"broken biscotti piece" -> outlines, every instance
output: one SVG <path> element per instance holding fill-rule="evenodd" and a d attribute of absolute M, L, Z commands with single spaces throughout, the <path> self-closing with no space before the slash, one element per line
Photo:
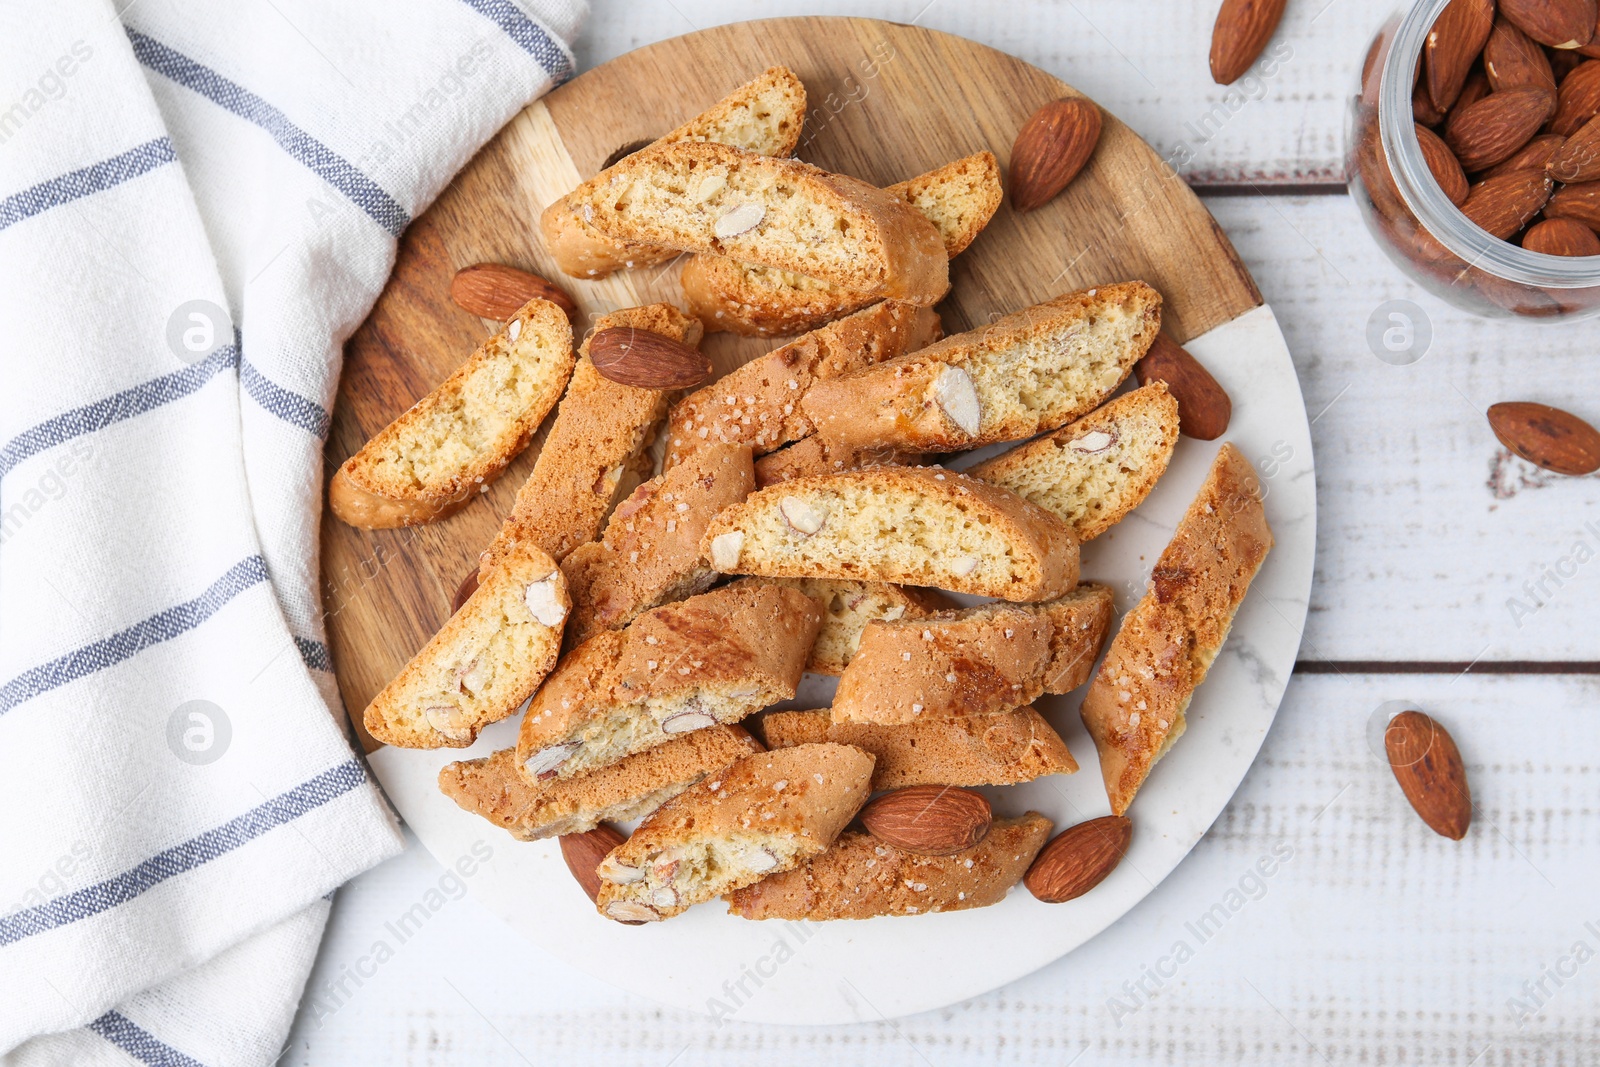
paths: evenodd
<path fill-rule="evenodd" d="M 1122 815 L 1153 766 L 1185 730 L 1185 710 L 1225 640 L 1235 614 L 1273 542 L 1253 467 L 1232 444 L 1223 444 L 1199 492 L 1152 570 L 1150 589 L 1124 619 L 1082 705 L 1081 714 L 1099 752 L 1102 771 L 1113 814 Z"/>
<path fill-rule="evenodd" d="M 922 617 L 867 623 L 855 656 L 841 677 L 831 708 L 835 721 L 894 725 L 1004 711 L 1030 703 L 1046 692 L 1065 693 L 1085 681 L 1104 641 L 1114 607 L 1109 589 L 1085 584 L 1063 598 L 1040 604 L 994 603 Z"/>
<path fill-rule="evenodd" d="M 519 490 L 512 511 L 480 561 L 480 577 L 520 544 L 532 543 L 560 562 L 576 547 L 594 540 L 618 496 L 633 490 L 626 476 L 643 468 L 647 478 L 652 462 L 646 451 L 666 413 L 668 391 L 624 386 L 601 375 L 589 358 L 587 337 L 581 345 L 579 361 L 530 476 Z M 690 347 L 697 346 L 703 334 L 698 322 L 672 305 L 663 303 L 612 312 L 595 318 L 594 330 L 629 327 L 661 335 Z"/>
<path fill-rule="evenodd" d="M 896 299 L 922 306 L 934 304 L 948 291 L 948 261 L 938 230 L 918 211 L 877 187 L 794 160 L 766 157 L 714 142 L 681 142 L 647 147 L 625 158 L 568 197 L 584 221 L 615 239 L 675 248 L 681 251 L 717 253 L 830 281 L 880 299 Z"/>
<path fill-rule="evenodd" d="M 857 748 L 832 744 L 814 744 L 745 757 L 663 805 L 600 863 L 597 908 L 604 915 L 623 922 L 652 921 L 675 916 L 695 904 L 797 866 L 827 849 L 868 798 L 873 757 Z"/>
<path fill-rule="evenodd" d="M 621 631 L 601 631 L 568 654 L 534 698 L 522 722 L 516 753 L 525 773 L 534 779 L 571 778 L 663 743 L 680 734 L 722 723 L 733 723 L 762 708 L 793 696 L 821 620 L 821 606 L 800 592 L 770 583 L 746 580 L 646 612 Z"/>
<path fill-rule="evenodd" d="M 789 156 L 797 146 L 806 113 L 806 97 L 803 83 L 785 67 L 772 67 L 688 122 L 653 142 L 658 145 L 682 141 L 712 141 L 733 145 L 762 155 Z M 645 268 L 672 258 L 677 250 L 615 240 L 582 220 L 570 194 L 547 207 L 540 218 L 546 246 L 563 272 L 579 278 L 599 278 L 624 268 Z M 608 172 L 604 171 L 578 187 L 577 193 L 590 188 Z"/>
<path fill-rule="evenodd" d="M 1179 433 L 1178 404 L 1162 381 L 1154 381 L 1114 399 L 1065 427 L 967 470 L 972 476 L 1009 489 L 1061 517 L 1072 527 L 1080 542 L 1089 541 L 1117 523 L 1145 499 L 1169 464 Z"/>
<path fill-rule="evenodd" d="M 572 779 L 531 780 L 519 772 L 514 749 L 503 749 L 486 758 L 450 763 L 439 772 L 439 788 L 463 809 L 479 815 L 524 841 L 588 831 L 603 822 L 626 822 L 644 817 L 669 799 L 743 756 L 762 751 L 762 746 L 741 727 L 720 725 L 695 731 L 591 773 Z"/>
<path fill-rule="evenodd" d="M 873 790 L 887 790 L 922 784 L 965 786 L 1020 784 L 1046 775 L 1075 773 L 1079 768 L 1060 736 L 1032 706 L 997 713 L 892 726 L 833 722 L 829 709 L 767 712 L 761 719 L 761 730 L 772 749 L 825 741 L 853 745 L 876 757 L 872 781 Z"/>
<path fill-rule="evenodd" d="M 601 541 L 581 545 L 561 562 L 575 606 L 568 628 L 567 647 L 574 647 L 598 631 L 624 626 L 644 610 L 706 591 L 719 575 L 700 554 L 700 541 L 709 522 L 722 508 L 740 502 L 754 489 L 750 448 L 742 445 L 717 445 L 698 450 L 686 462 L 643 484 L 614 510 Z"/>
<path fill-rule="evenodd" d="M 867 305 L 873 298 L 806 276 L 723 257 L 701 254 L 687 260 L 680 279 L 692 311 L 702 319 L 708 331 L 728 330 L 749 335 L 791 335 L 813 329 Z M 992 153 L 985 151 L 958 160 L 917 177 L 885 188 L 925 215 L 939 230 L 948 257 L 953 258 L 967 248 L 984 228 L 1004 198 L 998 165 Z"/>
<path fill-rule="evenodd" d="M 942 468 L 877 467 L 786 482 L 760 491 L 718 515 L 708 529 L 701 549 L 718 571 L 769 576 L 842 578 L 931 587 L 1015 601 L 1046 600 L 1065 594 L 1078 584 L 1078 543 L 1061 520 L 1011 493 Z"/>
<path fill-rule="evenodd" d="M 815 428 L 801 410 L 800 401 L 815 381 L 833 377 L 925 347 L 943 335 L 939 317 L 933 310 L 894 301 L 884 301 L 813 331 L 758 358 L 676 402 L 671 411 L 664 468 L 668 470 L 697 449 L 713 443 L 748 444 L 758 456 L 810 435 Z"/>
<path fill-rule="evenodd" d="M 573 368 L 572 331 L 565 312 L 552 302 L 536 299 L 528 302 L 438 387 L 383 429 L 338 468 L 329 487 L 329 504 L 335 515 L 350 525 L 369 529 L 416 525 L 446 517 L 474 499 L 521 453 L 560 395 Z"/>
<path fill-rule="evenodd" d="M 873 620 L 915 619 L 952 607 L 953 603 L 936 592 L 877 582 L 813 578 L 774 578 L 773 582 L 795 588 L 816 600 L 824 608 L 821 627 L 805 670 L 819 674 L 838 675 L 846 668 L 857 649 L 863 629 Z"/>
<path fill-rule="evenodd" d="M 417 655 L 368 705 L 363 716 L 367 732 L 378 741 L 407 748 L 465 747 L 473 743 L 480 728 L 510 716 L 544 680 L 556 663 L 570 602 L 562 572 L 547 555 L 532 547 L 511 556 L 481 584 Z"/>
<path fill-rule="evenodd" d="M 802 407 L 831 446 L 857 450 L 873 445 L 913 451 L 943 452 L 1026 438 L 1058 427 L 1093 410 L 1116 390 L 1157 335 L 1160 323 L 1161 295 L 1142 282 L 1127 282 L 1066 294 L 915 352 L 814 386 Z"/>
<path fill-rule="evenodd" d="M 999 902 L 1021 879 L 1051 833 L 1052 821 L 1031 810 L 1020 818 L 995 818 L 987 835 L 974 847 L 946 856 L 919 855 L 893 847 L 865 832 L 853 831 L 841 835 L 834 847 L 795 869 L 765 879 L 728 895 L 730 913 L 749 919 L 779 919 L 802 920 L 859 919 L 888 915 L 911 915 L 985 907 Z"/>

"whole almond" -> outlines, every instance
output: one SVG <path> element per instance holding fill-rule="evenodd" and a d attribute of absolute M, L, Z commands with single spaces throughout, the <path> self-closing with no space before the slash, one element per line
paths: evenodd
<path fill-rule="evenodd" d="M 1528 250 L 1550 255 L 1569 256 L 1600 256 L 1600 236 L 1586 226 L 1571 219 L 1555 218 L 1541 221 L 1528 229 L 1522 240 L 1522 247 Z"/>
<path fill-rule="evenodd" d="M 1480 228 L 1502 240 L 1508 239 L 1545 206 L 1553 188 L 1553 181 L 1542 171 L 1522 170 L 1510 172 L 1487 178 L 1471 187 L 1467 200 L 1461 206 L 1461 211 Z"/>
<path fill-rule="evenodd" d="M 1443 113 L 1455 105 L 1471 70 L 1490 35 L 1494 22 L 1494 0 L 1452 0 L 1435 22 L 1424 42 L 1422 64 L 1427 72 L 1423 83 L 1436 111 Z"/>
<path fill-rule="evenodd" d="M 861 822 L 873 836 L 903 851 L 929 855 L 950 855 L 976 846 L 987 833 L 992 821 L 991 805 L 984 796 L 971 790 L 937 785 L 917 785 L 889 792 L 866 805 L 860 813 Z"/>
<path fill-rule="evenodd" d="M 1220 85 L 1229 85 L 1246 73 L 1270 40 L 1286 9 L 1287 0 L 1223 0 L 1213 28 L 1209 63 L 1213 80 Z"/>
<path fill-rule="evenodd" d="M 1499 13 L 1523 30 L 1528 36 L 1542 44 L 1557 48 L 1574 48 L 1589 44 L 1596 32 L 1597 0 L 1499 0 Z"/>
<path fill-rule="evenodd" d="M 1564 141 L 1562 136 L 1554 134 L 1540 134 L 1509 158 L 1487 171 L 1484 176 L 1489 177 L 1515 170 L 1544 170 L 1549 160 Z"/>
<path fill-rule="evenodd" d="M 1024 879 L 1024 884 L 1036 898 L 1046 903 L 1061 903 L 1083 895 L 1104 880 L 1123 858 L 1131 842 L 1132 824 L 1126 816 L 1107 816 L 1080 823 L 1064 831 L 1045 845 L 1033 862 Z"/>
<path fill-rule="evenodd" d="M 1392 771 L 1408 801 L 1427 825 L 1440 835 L 1457 840 L 1465 836 L 1471 820 L 1472 803 L 1463 763 L 1454 741 L 1443 727 L 1421 711 L 1407 710 L 1391 719 L 1385 732 L 1385 746 Z"/>
<path fill-rule="evenodd" d="M 1417 123 L 1415 130 L 1421 152 L 1437 183 L 1453 204 L 1459 206 L 1465 202 L 1468 194 L 1468 183 L 1461 165 L 1447 145 L 1432 131 Z"/>
<path fill-rule="evenodd" d="M 1590 60 L 1581 64 L 1560 83 L 1556 113 L 1550 121 L 1549 132 L 1566 136 L 1575 132 L 1600 112 L 1600 61 Z"/>
<path fill-rule="evenodd" d="M 1141 386 L 1155 380 L 1164 381 L 1179 406 L 1180 433 L 1198 440 L 1213 440 L 1225 433 L 1231 418 L 1231 398 L 1205 367 L 1193 356 L 1164 333 L 1158 333 L 1151 346 L 1134 367 Z"/>
<path fill-rule="evenodd" d="M 589 341 L 588 355 L 596 370 L 604 377 L 619 384 L 646 389 L 690 389 L 702 382 L 711 374 L 710 358 L 703 353 L 666 336 L 630 327 L 615 327 L 598 331 Z"/>
<path fill-rule="evenodd" d="M 1495 435 L 1505 447 L 1529 463 L 1562 475 L 1583 476 L 1600 469 L 1600 431 L 1578 417 L 1560 409 L 1533 402 L 1501 402 L 1490 407 L 1486 416 Z"/>
<path fill-rule="evenodd" d="M 537 298 L 550 301 L 560 307 L 571 317 L 578 311 L 575 302 L 560 288 L 535 274 L 504 265 L 484 263 L 464 268 L 456 273 L 451 284 L 451 297 L 458 306 L 480 317 L 500 321 L 508 320 L 529 300 Z"/>
<path fill-rule="evenodd" d="M 1470 106 L 1490 94 L 1492 90 L 1485 72 L 1481 67 L 1474 67 L 1468 77 L 1452 108 L 1452 113 Z"/>
<path fill-rule="evenodd" d="M 1010 168 L 1011 198 L 1014 209 L 1025 212 L 1042 206 L 1062 191 L 1081 171 L 1092 155 L 1101 133 L 1102 117 L 1097 106 L 1085 98 L 1065 98 L 1042 105 L 1021 127 L 1013 144 Z"/>
<path fill-rule="evenodd" d="M 1569 73 L 1583 62 L 1587 53 L 1596 47 L 1592 42 L 1591 45 L 1578 50 L 1547 50 L 1547 57 L 1551 64 L 1553 74 L 1559 87 Z"/>
<path fill-rule="evenodd" d="M 1435 106 L 1425 84 L 1413 88 L 1412 101 L 1413 118 L 1415 122 L 1426 127 L 1432 127 L 1440 125 L 1446 117 L 1446 113 Z"/>
<path fill-rule="evenodd" d="M 477 589 L 479 582 L 479 569 L 475 566 L 459 584 L 452 598 L 451 611 L 452 615 L 459 611 L 466 602 Z"/>
<path fill-rule="evenodd" d="M 1543 210 L 1546 218 L 1568 218 L 1600 231 L 1600 181 L 1564 185 L 1552 195 Z"/>
<path fill-rule="evenodd" d="M 586 832 L 563 835 L 559 838 L 561 852 L 569 870 L 592 902 L 596 900 L 600 889 L 600 880 L 597 869 L 602 860 L 614 849 L 626 840 L 620 832 L 608 824 L 603 823 Z"/>
<path fill-rule="evenodd" d="M 1531 140 L 1555 111 L 1555 98 L 1542 89 L 1525 87 L 1492 93 L 1471 105 L 1453 111 L 1446 124 L 1444 138 L 1466 172 L 1482 171 L 1510 157 Z"/>
<path fill-rule="evenodd" d="M 1523 87 L 1541 88 L 1554 95 L 1557 85 L 1550 61 L 1544 49 L 1506 19 L 1500 18 L 1496 22 L 1483 51 L 1484 70 L 1488 81 L 1494 92 Z"/>
<path fill-rule="evenodd" d="M 1571 135 L 1550 157 L 1547 168 L 1551 177 L 1563 183 L 1585 182 L 1600 179 L 1600 116 L 1596 116 Z"/>

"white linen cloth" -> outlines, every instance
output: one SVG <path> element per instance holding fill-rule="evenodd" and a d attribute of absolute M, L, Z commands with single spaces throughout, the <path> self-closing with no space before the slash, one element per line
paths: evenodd
<path fill-rule="evenodd" d="M 243 0 L 238 2 L 54 0 L 0 5 L 0 861 L 0 1058 L 9 1063 L 267 1064 L 279 1055 L 336 887 L 402 847 L 394 820 L 347 735 L 325 643 L 316 574 L 324 443 L 344 343 L 382 289 L 404 226 L 520 107 L 572 74 L 571 41 L 587 8 L 580 0 Z"/>

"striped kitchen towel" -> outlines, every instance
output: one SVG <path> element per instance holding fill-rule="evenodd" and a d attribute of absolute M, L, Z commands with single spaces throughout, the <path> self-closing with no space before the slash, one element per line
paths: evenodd
<path fill-rule="evenodd" d="M 402 847 L 396 824 L 348 737 L 325 644 L 316 576 L 323 447 L 344 341 L 367 313 L 391 269 L 398 235 L 489 137 L 525 104 L 571 75 L 581 0 L 277 0 L 264 4 L 52 0 L 0 12 L 0 518 L 0 1060 L 10 1063 L 268 1064 L 279 1054 L 336 887 Z"/>

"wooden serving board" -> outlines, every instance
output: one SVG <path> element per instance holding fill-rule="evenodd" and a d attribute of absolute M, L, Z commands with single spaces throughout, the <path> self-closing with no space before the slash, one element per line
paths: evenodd
<path fill-rule="evenodd" d="M 798 157 L 827 169 L 887 186 L 981 149 L 992 150 L 1006 169 L 1013 137 L 1030 113 L 1052 99 L 1083 94 L 1030 64 L 968 40 L 921 28 L 866 19 L 814 17 L 752 21 L 705 30 L 635 50 L 577 78 L 521 112 L 476 156 L 401 239 L 396 266 L 370 316 L 350 339 L 326 452 L 328 475 L 375 433 L 450 374 L 494 327 L 453 305 L 448 290 L 455 271 L 478 262 L 499 262 L 527 269 L 561 283 L 581 307 L 580 332 L 600 312 L 663 300 L 683 303 L 675 263 L 591 283 L 561 276 L 542 246 L 537 223 L 541 210 L 624 149 L 660 136 L 773 64 L 791 67 L 805 83 L 810 107 Z M 1193 193 L 1134 132 L 1109 115 L 1091 163 L 1066 192 L 1041 209 L 1019 216 L 1004 204 L 979 239 L 951 264 L 952 292 L 938 307 L 948 333 L 958 333 L 1071 289 L 1136 278 L 1154 285 L 1165 297 L 1164 329 L 1183 342 L 1260 305 L 1261 296 L 1227 239 Z M 360 731 L 361 710 L 445 621 L 454 590 L 497 530 L 538 454 L 539 440 L 478 501 L 441 523 L 399 530 L 362 531 L 323 515 L 322 568 L 329 637 L 341 694 Z M 777 341 L 713 334 L 704 345 L 720 374 L 773 347 Z"/>

